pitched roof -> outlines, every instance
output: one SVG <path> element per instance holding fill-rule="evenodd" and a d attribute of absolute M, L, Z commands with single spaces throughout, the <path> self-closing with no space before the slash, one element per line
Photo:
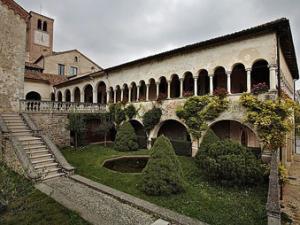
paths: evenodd
<path fill-rule="evenodd" d="M 0 0 L 0 2 L 1 2 L 6 5 L 9 9 L 13 10 L 15 14 L 19 15 L 20 17 L 26 21 L 29 19 L 30 15 L 27 11 L 14 1 L 12 0 Z"/>
<path fill-rule="evenodd" d="M 42 69 L 40 70 L 44 69 L 40 66 L 36 64 L 29 62 L 25 62 L 25 67 L 37 69 Z"/>
<path fill-rule="evenodd" d="M 25 75 L 24 78 L 28 80 L 34 80 L 34 81 L 46 83 L 50 85 L 55 85 L 59 84 L 68 80 L 67 77 L 59 75 L 52 74 L 48 74 L 37 72 L 25 71 Z"/>

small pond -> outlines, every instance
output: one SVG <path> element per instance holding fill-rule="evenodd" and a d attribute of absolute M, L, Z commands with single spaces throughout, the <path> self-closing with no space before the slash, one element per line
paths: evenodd
<path fill-rule="evenodd" d="M 126 157 L 121 157 L 113 159 L 106 160 L 103 165 L 103 167 L 104 167 L 111 170 L 124 173 L 140 173 L 145 167 L 148 161 L 149 157 L 147 156 L 124 156 Z"/>

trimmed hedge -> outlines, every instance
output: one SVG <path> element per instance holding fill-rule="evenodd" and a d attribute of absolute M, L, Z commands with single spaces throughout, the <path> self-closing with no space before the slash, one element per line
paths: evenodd
<path fill-rule="evenodd" d="M 134 129 L 130 123 L 130 122 L 125 121 L 120 127 L 117 132 L 116 138 L 114 144 L 114 149 L 118 150 L 119 151 L 130 151 L 137 150 L 138 148 L 137 136 L 136 135 Z"/>
<path fill-rule="evenodd" d="M 156 141 L 151 149 L 151 153 L 150 158 L 147 164 L 142 173 L 142 177 L 140 185 L 141 190 L 148 195 L 152 195 L 156 196 L 165 195 L 175 194 L 183 192 L 185 184 L 180 163 L 177 158 L 171 143 L 168 138 L 164 136 L 160 136 Z"/>
<path fill-rule="evenodd" d="M 192 156 L 192 143 L 189 141 L 180 140 L 176 139 L 169 139 L 176 154 L 176 155 L 183 156 Z M 156 139 L 152 139 L 152 145 L 154 144 Z"/>

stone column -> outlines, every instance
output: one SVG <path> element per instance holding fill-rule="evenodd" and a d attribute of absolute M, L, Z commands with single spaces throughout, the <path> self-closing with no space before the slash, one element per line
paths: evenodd
<path fill-rule="evenodd" d="M 114 103 L 118 102 L 117 101 L 117 89 L 115 89 L 114 92 Z"/>
<path fill-rule="evenodd" d="M 149 88 L 150 84 L 146 84 L 146 101 L 149 101 Z"/>
<path fill-rule="evenodd" d="M 70 98 L 70 102 L 74 102 L 74 90 L 73 90 L 71 91 L 70 92 L 70 96 L 71 94 Z"/>
<path fill-rule="evenodd" d="M 80 102 L 83 103 L 84 103 L 84 93 L 83 89 L 80 93 Z"/>
<path fill-rule="evenodd" d="M 98 97 L 97 93 L 97 89 L 94 89 L 93 87 L 93 103 L 98 103 L 98 101 L 97 97 Z M 100 103 L 102 103 L 102 99 L 100 99 Z"/>
<path fill-rule="evenodd" d="M 138 103 L 139 99 L 140 91 L 140 86 L 137 86 L 137 93 L 136 100 Z"/>
<path fill-rule="evenodd" d="M 121 88 L 121 103 L 123 100 L 123 94 L 124 88 Z"/>
<path fill-rule="evenodd" d="M 106 92 L 107 96 L 106 97 L 106 104 L 108 104 L 110 100 L 110 92 L 109 88 Z"/>
<path fill-rule="evenodd" d="M 168 80 L 167 83 L 167 89 L 168 87 L 167 92 L 167 99 L 170 99 L 171 97 L 171 80 Z"/>
<path fill-rule="evenodd" d="M 183 96 L 183 90 L 184 78 L 180 78 L 180 98 L 184 97 Z"/>
<path fill-rule="evenodd" d="M 209 87 L 210 91 L 210 95 L 213 95 L 213 89 L 214 91 L 213 82 L 213 74 L 212 74 L 210 75 L 209 76 L 210 86 Z"/>
<path fill-rule="evenodd" d="M 131 96 L 132 92 L 131 94 L 132 87 L 130 85 L 128 88 L 128 101 L 130 104 L 131 100 Z"/>
<path fill-rule="evenodd" d="M 62 102 L 66 102 L 66 93 L 64 92 L 62 92 Z"/>
<path fill-rule="evenodd" d="M 270 83 L 270 91 L 276 91 L 276 88 L 278 84 L 278 82 L 276 74 L 277 66 L 275 64 L 271 64 L 270 66 L 269 64 L 269 70 L 270 70 L 269 74 L 270 78 L 269 77 Z"/>
<path fill-rule="evenodd" d="M 159 84 L 161 83 L 157 82 L 156 83 L 156 98 L 158 98 L 159 94 Z"/>
<path fill-rule="evenodd" d="M 226 72 L 227 76 L 227 90 L 228 94 L 231 94 L 231 71 L 228 71 Z"/>
<path fill-rule="evenodd" d="M 198 79 L 198 76 L 195 76 L 194 79 L 194 96 L 197 96 L 198 94 L 198 81 L 197 83 Z"/>
<path fill-rule="evenodd" d="M 246 70 L 247 74 L 247 93 L 251 93 L 251 68 L 247 68 Z"/>

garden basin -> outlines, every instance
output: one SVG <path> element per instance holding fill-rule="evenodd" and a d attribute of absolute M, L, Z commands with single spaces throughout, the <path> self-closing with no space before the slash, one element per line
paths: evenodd
<path fill-rule="evenodd" d="M 104 167 L 111 170 L 123 173 L 141 173 L 142 171 L 145 167 L 146 166 L 149 159 L 149 156 L 123 156 L 121 157 L 115 158 L 104 161 L 103 166 Z"/>

